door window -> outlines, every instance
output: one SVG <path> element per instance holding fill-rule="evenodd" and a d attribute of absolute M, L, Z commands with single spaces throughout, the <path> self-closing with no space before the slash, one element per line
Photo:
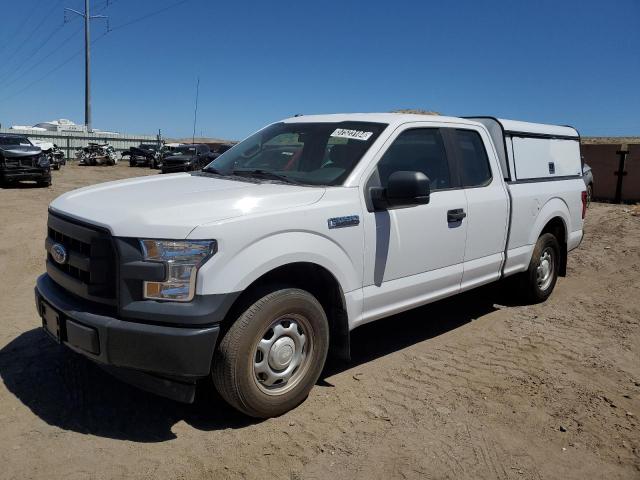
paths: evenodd
<path fill-rule="evenodd" d="M 440 130 L 436 128 L 419 128 L 404 131 L 399 135 L 380 160 L 377 167 L 380 182 L 383 187 L 387 187 L 389 176 L 393 173 L 399 171 L 416 171 L 424 173 L 430 179 L 430 187 L 432 191 L 452 188 L 452 184 L 450 170 L 443 139 Z"/>
<path fill-rule="evenodd" d="M 484 144 L 478 132 L 472 130 L 456 129 L 454 132 L 453 138 L 459 161 L 459 165 L 461 182 L 463 187 L 475 187 L 488 185 L 492 178 L 489 162 Z"/>

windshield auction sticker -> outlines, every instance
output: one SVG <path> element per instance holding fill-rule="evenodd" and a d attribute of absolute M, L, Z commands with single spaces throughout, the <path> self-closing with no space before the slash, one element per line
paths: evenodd
<path fill-rule="evenodd" d="M 352 139 L 357 140 L 366 141 L 372 136 L 373 132 L 345 129 L 337 128 L 331 135 L 331 137 L 335 137 Z"/>

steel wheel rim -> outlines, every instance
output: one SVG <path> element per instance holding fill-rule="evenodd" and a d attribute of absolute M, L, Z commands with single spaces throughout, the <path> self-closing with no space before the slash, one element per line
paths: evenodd
<path fill-rule="evenodd" d="M 269 395 L 281 395 L 293 389 L 306 374 L 309 368 L 314 346 L 313 331 L 308 319 L 304 316 L 299 314 L 286 314 L 273 321 L 256 343 L 253 350 L 252 365 L 253 377 L 256 384 L 261 391 Z"/>
<path fill-rule="evenodd" d="M 540 256 L 536 270 L 536 278 L 539 289 L 543 291 L 548 289 L 552 282 L 555 269 L 555 264 L 553 251 L 549 246 L 543 250 Z"/>

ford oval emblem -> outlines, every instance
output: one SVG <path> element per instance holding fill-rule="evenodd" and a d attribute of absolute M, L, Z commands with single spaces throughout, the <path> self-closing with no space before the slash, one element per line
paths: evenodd
<path fill-rule="evenodd" d="M 59 264 L 65 264 L 67 260 L 67 252 L 65 247 L 61 244 L 55 243 L 52 247 L 50 252 L 54 260 Z"/>

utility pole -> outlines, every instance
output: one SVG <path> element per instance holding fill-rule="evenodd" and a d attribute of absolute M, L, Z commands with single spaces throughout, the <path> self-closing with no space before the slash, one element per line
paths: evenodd
<path fill-rule="evenodd" d="M 85 9 L 84 13 L 69 8 L 65 8 L 65 11 L 69 11 L 78 15 L 84 18 L 85 36 L 85 124 L 88 132 L 92 132 L 91 107 L 90 62 L 90 48 L 91 44 L 90 33 L 90 21 L 94 19 L 106 19 L 107 17 L 103 15 L 90 16 L 90 0 L 85 0 Z"/>

